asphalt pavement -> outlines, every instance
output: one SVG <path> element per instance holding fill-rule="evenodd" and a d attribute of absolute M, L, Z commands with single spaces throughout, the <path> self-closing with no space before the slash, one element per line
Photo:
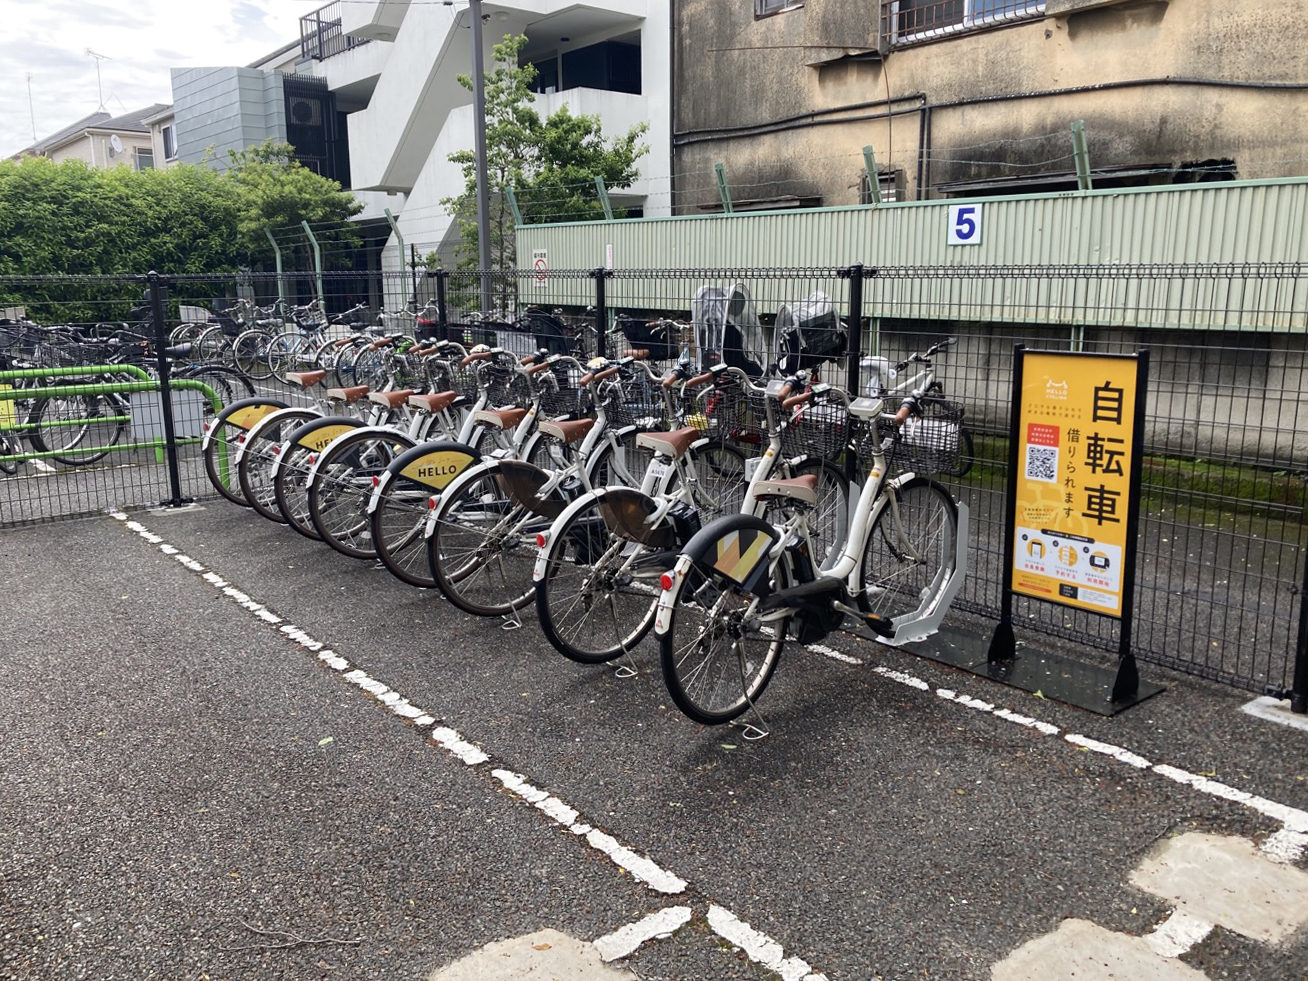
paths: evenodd
<path fill-rule="evenodd" d="M 600 951 L 614 968 L 643 979 L 989 979 L 994 966 L 1073 921 L 1132 938 L 1156 935 L 1179 901 L 1144 890 L 1132 876 L 1166 844 L 1196 832 L 1243 840 L 1291 870 L 1308 868 L 1308 732 L 1243 713 L 1247 695 L 1145 666 L 1165 692 L 1112 718 L 1091 714 L 882 646 L 842 637 L 810 649 L 789 647 L 761 705 L 772 735 L 750 742 L 738 728 L 701 728 L 681 716 L 664 693 L 653 649 L 642 650 L 637 677 L 578 667 L 553 652 L 530 620 L 517 631 L 461 614 L 439 598 L 222 501 L 202 507 L 104 516 L 5 531 L 0 576 L 6 634 L 0 739 L 7 775 L 0 796 L 0 979 L 414 979 L 420 981 L 489 945 L 552 931 Z M 1220 922 L 1170 958 L 1205 977 L 1276 981 L 1308 977 L 1308 930 L 1293 929 L 1273 943 Z"/>

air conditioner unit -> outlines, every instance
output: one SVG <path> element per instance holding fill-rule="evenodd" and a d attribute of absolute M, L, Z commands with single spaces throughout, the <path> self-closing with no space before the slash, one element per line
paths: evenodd
<path fill-rule="evenodd" d="M 293 96 L 287 100 L 288 125 L 319 127 L 323 126 L 322 105 L 321 100 Z"/>

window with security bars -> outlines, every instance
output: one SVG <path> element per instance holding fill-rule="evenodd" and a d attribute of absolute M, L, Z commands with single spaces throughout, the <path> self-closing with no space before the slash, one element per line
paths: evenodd
<path fill-rule="evenodd" d="M 882 203 L 888 203 L 904 200 L 903 177 L 903 170 L 895 170 L 877 173 L 877 182 L 880 193 L 880 199 Z M 873 198 L 870 180 L 865 171 L 861 177 L 859 193 L 859 203 L 864 205 L 873 203 Z"/>
<path fill-rule="evenodd" d="M 801 7 L 803 4 L 802 0 L 754 0 L 755 16 L 762 16 L 780 12 L 786 10 Z"/>
<path fill-rule="evenodd" d="M 883 0 L 888 38 L 892 44 L 902 44 L 925 40 L 952 33 L 992 26 L 1012 21 L 1042 16 L 1045 10 L 1045 0 Z"/>

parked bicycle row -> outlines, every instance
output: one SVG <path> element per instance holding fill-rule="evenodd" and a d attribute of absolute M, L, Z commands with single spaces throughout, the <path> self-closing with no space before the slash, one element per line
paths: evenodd
<path fill-rule="evenodd" d="M 810 644 L 839 629 L 899 645 L 937 630 L 966 571 L 960 505 L 929 473 L 958 467 L 962 409 L 942 399 L 932 365 L 949 340 L 893 366 L 858 398 L 820 379 L 823 356 L 797 357 L 784 371 L 752 372 L 731 362 L 695 324 L 659 321 L 628 325 L 629 341 L 700 334 L 654 362 L 641 347 L 619 358 L 582 360 L 543 348 L 530 356 L 449 341 L 412 347 L 405 356 L 420 359 L 422 385 L 398 387 L 407 377 L 397 371 L 381 386 L 332 386 L 328 370 L 288 372 L 283 380 L 313 400 L 308 406 L 260 396 L 230 405 L 210 423 L 203 442 L 206 472 L 224 498 L 352 558 L 378 561 L 404 583 L 437 591 L 466 613 L 520 625 L 533 611 L 549 644 L 574 662 L 624 665 L 644 641 L 653 641 L 672 700 L 690 717 L 706 725 L 735 721 L 757 703 L 788 640 Z M 897 380 L 900 392 L 883 393 L 881 384 Z"/>

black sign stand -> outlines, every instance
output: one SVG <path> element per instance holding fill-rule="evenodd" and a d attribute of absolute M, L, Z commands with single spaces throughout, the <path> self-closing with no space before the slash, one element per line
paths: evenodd
<path fill-rule="evenodd" d="M 1136 353 L 1138 367 L 1133 419 L 1134 433 L 1131 458 L 1125 547 L 1123 551 L 1122 602 L 1119 633 L 1118 665 L 1116 671 L 1025 648 L 1019 658 L 1013 624 L 1013 576 L 1017 498 L 1017 477 L 1020 472 L 1021 405 L 1025 345 L 1015 346 L 1009 461 L 1009 483 L 1006 497 L 1004 567 L 1001 618 L 992 635 L 984 672 L 995 680 L 1109 716 L 1140 702 L 1163 690 L 1161 685 L 1141 683 L 1131 646 L 1137 542 L 1148 365 L 1148 350 Z"/>

